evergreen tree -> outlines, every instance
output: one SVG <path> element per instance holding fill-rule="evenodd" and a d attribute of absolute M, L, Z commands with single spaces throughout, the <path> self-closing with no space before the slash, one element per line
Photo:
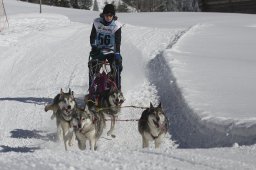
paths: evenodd
<path fill-rule="evenodd" d="M 70 7 L 71 5 L 70 6 L 70 1 L 68 0 L 59 0 L 59 3 L 61 7 Z"/>
<path fill-rule="evenodd" d="M 167 0 L 164 0 L 158 4 L 155 8 L 156 10 L 154 11 L 161 11 L 159 12 L 168 11 L 167 8 Z"/>
<path fill-rule="evenodd" d="M 128 12 L 129 11 L 128 7 L 125 3 L 121 3 L 120 0 L 117 7 L 117 11 L 120 12 Z"/>
<path fill-rule="evenodd" d="M 77 0 L 70 0 L 70 3 L 72 7 L 78 9 L 79 7 L 78 8 L 78 4 Z"/>
<path fill-rule="evenodd" d="M 199 11 L 198 0 L 121 0 L 130 6 L 135 8 L 139 11 L 146 12 L 152 11 L 150 12 L 157 11 Z"/>
<path fill-rule="evenodd" d="M 138 3 L 140 0 L 121 0 L 128 5 L 133 7 L 136 8 Z"/>
<path fill-rule="evenodd" d="M 163 11 L 200 11 L 199 6 L 199 1 L 201 2 L 202 0 L 123 0 L 119 0 L 119 4 L 115 4 L 115 0 L 112 0 L 111 4 L 116 5 L 117 5 L 117 8 L 116 8 L 118 12 L 125 12 L 129 11 L 128 6 L 130 6 L 134 8 L 138 11 L 146 12 Z M 43 5 L 44 4 L 49 4 L 57 6 L 68 7 L 70 7 L 82 9 L 87 9 L 99 10 L 98 4 L 98 0 L 42 0 Z M 25 1 L 37 3 L 40 1 L 38 0 L 23 0 L 21 1 Z M 105 6 L 109 2 L 111 1 L 109 0 L 105 0 Z"/>
<path fill-rule="evenodd" d="M 83 9 L 90 10 L 90 9 L 92 5 L 92 0 L 77 0 L 77 5 L 79 9 Z"/>
<path fill-rule="evenodd" d="M 92 0 L 84 0 L 84 8 L 82 9 L 85 9 L 90 10 L 92 6 Z"/>
<path fill-rule="evenodd" d="M 93 12 L 94 11 L 99 11 L 99 8 L 97 0 L 94 0 Z"/>

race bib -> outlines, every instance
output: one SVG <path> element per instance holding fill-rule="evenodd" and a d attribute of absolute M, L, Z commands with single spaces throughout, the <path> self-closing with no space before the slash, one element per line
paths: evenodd
<path fill-rule="evenodd" d="M 97 31 L 96 44 L 98 47 L 104 49 L 104 48 L 114 50 L 115 46 L 115 33 L 120 27 L 121 29 L 121 25 L 120 23 L 116 21 L 112 21 L 108 26 L 103 25 L 101 22 L 102 22 L 102 18 L 98 18 L 94 21 L 94 25 Z"/>

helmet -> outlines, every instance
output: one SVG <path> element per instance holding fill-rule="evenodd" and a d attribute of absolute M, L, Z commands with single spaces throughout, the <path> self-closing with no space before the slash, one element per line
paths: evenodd
<path fill-rule="evenodd" d="M 114 5 L 110 4 L 109 4 L 105 5 L 105 6 L 103 10 L 103 14 L 109 14 L 109 13 L 114 15 L 115 17 L 115 9 Z"/>

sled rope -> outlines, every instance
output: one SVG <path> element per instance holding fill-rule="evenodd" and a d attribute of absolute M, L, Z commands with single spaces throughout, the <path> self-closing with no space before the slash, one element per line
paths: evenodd
<path fill-rule="evenodd" d="M 100 108 L 96 108 L 96 111 L 100 111 L 113 109 L 118 108 L 133 108 L 142 109 L 146 109 L 149 107 L 144 107 L 129 105 L 131 106 L 116 106 L 108 107 Z"/>
<path fill-rule="evenodd" d="M 114 106 L 101 108 L 99 107 L 98 106 L 97 111 L 107 110 L 115 108 L 133 108 L 144 109 L 148 109 L 149 107 L 140 106 L 128 105 L 126 106 Z M 87 100 L 89 101 L 95 104 L 96 104 L 96 102 L 92 100 Z"/>
<path fill-rule="evenodd" d="M 97 103 L 93 100 L 88 100 L 88 102 L 91 102 L 95 104 Z"/>
<path fill-rule="evenodd" d="M 119 108 L 134 108 L 143 109 L 147 109 L 148 107 L 139 106 L 129 105 L 131 106 L 127 105 L 129 106 L 123 106 Z"/>
<path fill-rule="evenodd" d="M 139 121 L 139 119 L 118 119 L 114 121 L 124 121 L 128 122 L 133 121 Z M 107 121 L 111 121 L 111 119 L 104 119 Z"/>

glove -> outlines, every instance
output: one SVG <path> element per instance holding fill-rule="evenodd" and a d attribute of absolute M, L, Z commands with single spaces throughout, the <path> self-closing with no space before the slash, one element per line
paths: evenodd
<path fill-rule="evenodd" d="M 115 60 L 119 61 L 119 63 L 122 59 L 121 55 L 119 54 L 121 53 L 115 53 Z"/>
<path fill-rule="evenodd" d="M 95 44 L 91 44 L 92 49 L 90 50 L 93 52 L 99 51 L 98 50 L 98 49 L 96 45 Z"/>
<path fill-rule="evenodd" d="M 95 44 L 91 44 L 92 49 L 93 48 L 97 48 L 97 45 Z"/>
<path fill-rule="evenodd" d="M 90 57 L 93 59 L 97 59 L 100 54 L 100 52 L 99 47 L 98 49 L 96 45 L 90 45 L 92 46 L 90 54 Z"/>

